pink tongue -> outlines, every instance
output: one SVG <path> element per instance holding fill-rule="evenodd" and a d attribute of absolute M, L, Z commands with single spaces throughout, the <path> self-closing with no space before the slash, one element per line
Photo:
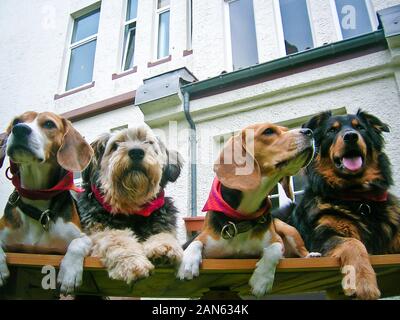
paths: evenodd
<path fill-rule="evenodd" d="M 362 158 L 360 157 L 348 158 L 344 157 L 342 160 L 342 162 L 345 168 L 351 171 L 355 171 L 359 170 L 362 166 Z"/>

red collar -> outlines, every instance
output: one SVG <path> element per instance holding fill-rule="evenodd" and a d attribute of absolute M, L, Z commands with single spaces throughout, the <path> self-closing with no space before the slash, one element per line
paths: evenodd
<path fill-rule="evenodd" d="M 26 189 L 21 186 L 21 181 L 20 179 L 18 166 L 14 163 L 10 161 L 10 166 L 6 172 L 6 177 L 11 180 L 19 195 L 26 198 L 33 200 L 49 200 L 55 197 L 63 192 L 72 190 L 76 192 L 83 192 L 83 189 L 79 188 L 74 185 L 73 173 L 69 171 L 66 174 L 56 185 L 49 189 L 33 190 Z M 10 178 L 7 174 L 9 169 L 13 177 Z"/>
<path fill-rule="evenodd" d="M 163 189 L 154 200 L 145 204 L 140 211 L 131 211 L 125 212 L 122 214 L 135 215 L 140 215 L 146 217 L 150 216 L 153 212 L 159 209 L 164 206 L 165 202 L 164 191 Z M 114 213 L 111 205 L 105 201 L 104 196 L 99 189 L 98 189 L 96 185 L 92 184 L 91 189 L 97 201 L 101 204 L 104 209 L 105 210 L 110 213 Z"/>
<path fill-rule="evenodd" d="M 337 199 L 341 200 L 350 201 L 361 201 L 382 202 L 386 202 L 388 198 L 388 191 L 384 190 L 380 190 L 382 191 L 374 191 L 356 192 L 340 193 L 333 195 L 332 196 Z"/>
<path fill-rule="evenodd" d="M 265 214 L 269 211 L 271 207 L 271 203 L 266 195 L 266 202 L 265 206 L 260 209 L 255 213 L 250 216 L 244 214 L 234 209 L 225 202 L 222 196 L 221 191 L 221 182 L 215 176 L 213 183 L 208 199 L 202 211 L 205 212 L 209 211 L 213 211 L 222 213 L 228 217 L 239 220 L 252 220 L 256 219 Z"/>

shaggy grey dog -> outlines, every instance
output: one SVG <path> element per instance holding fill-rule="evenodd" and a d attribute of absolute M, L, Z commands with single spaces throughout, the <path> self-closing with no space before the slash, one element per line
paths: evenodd
<path fill-rule="evenodd" d="M 88 233 L 93 241 L 92 256 L 99 257 L 108 270 L 110 278 L 130 282 L 149 275 L 154 266 L 152 262 L 159 261 L 174 263 L 179 263 L 183 252 L 176 238 L 177 209 L 174 207 L 172 199 L 164 196 L 164 188 L 168 182 L 175 182 L 180 175 L 182 164 L 181 157 L 178 152 L 168 150 L 164 145 L 154 134 L 148 126 L 144 125 L 133 128 L 126 129 L 115 134 L 105 134 L 91 144 L 95 154 L 89 166 L 83 173 L 83 185 L 85 192 L 78 198 L 78 205 L 84 230 Z"/>

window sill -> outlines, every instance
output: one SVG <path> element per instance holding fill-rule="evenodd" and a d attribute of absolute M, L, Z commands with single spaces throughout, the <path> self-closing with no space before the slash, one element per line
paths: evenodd
<path fill-rule="evenodd" d="M 112 76 L 112 80 L 115 80 L 123 77 L 137 72 L 137 66 L 134 66 L 134 67 L 128 70 L 124 71 L 120 73 L 113 73 Z"/>
<path fill-rule="evenodd" d="M 166 57 L 165 57 L 154 62 L 148 62 L 147 66 L 150 68 L 151 67 L 152 67 L 168 62 L 172 60 L 172 56 L 170 55 Z"/>
<path fill-rule="evenodd" d="M 193 54 L 193 49 L 189 50 L 184 50 L 183 53 L 183 57 L 188 56 Z"/>
<path fill-rule="evenodd" d="M 89 89 L 95 86 L 95 81 L 92 81 L 92 82 L 81 86 L 70 90 L 65 92 L 61 94 L 55 94 L 54 99 L 55 100 L 61 99 L 62 98 L 76 93 L 84 90 Z"/>

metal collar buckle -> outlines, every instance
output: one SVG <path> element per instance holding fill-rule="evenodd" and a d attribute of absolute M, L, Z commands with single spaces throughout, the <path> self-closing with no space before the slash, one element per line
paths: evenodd
<path fill-rule="evenodd" d="M 8 200 L 8 202 L 12 207 L 13 205 L 13 207 L 17 205 L 17 204 L 20 199 L 20 197 L 18 193 L 17 192 L 13 192 L 10 196 Z"/>
<path fill-rule="evenodd" d="M 226 240 L 234 238 L 237 235 L 238 231 L 236 225 L 231 221 L 228 222 L 228 223 L 224 225 L 221 231 L 221 237 Z"/>
<path fill-rule="evenodd" d="M 45 231 L 48 231 L 49 227 L 49 224 L 51 220 L 49 214 L 50 214 L 50 210 L 48 209 L 43 212 L 42 213 L 39 219 L 39 223 L 40 222 L 42 226 Z"/>
<path fill-rule="evenodd" d="M 371 213 L 371 209 L 369 205 L 364 203 L 360 204 L 360 205 L 358 209 L 358 212 L 362 215 L 367 215 Z"/>

